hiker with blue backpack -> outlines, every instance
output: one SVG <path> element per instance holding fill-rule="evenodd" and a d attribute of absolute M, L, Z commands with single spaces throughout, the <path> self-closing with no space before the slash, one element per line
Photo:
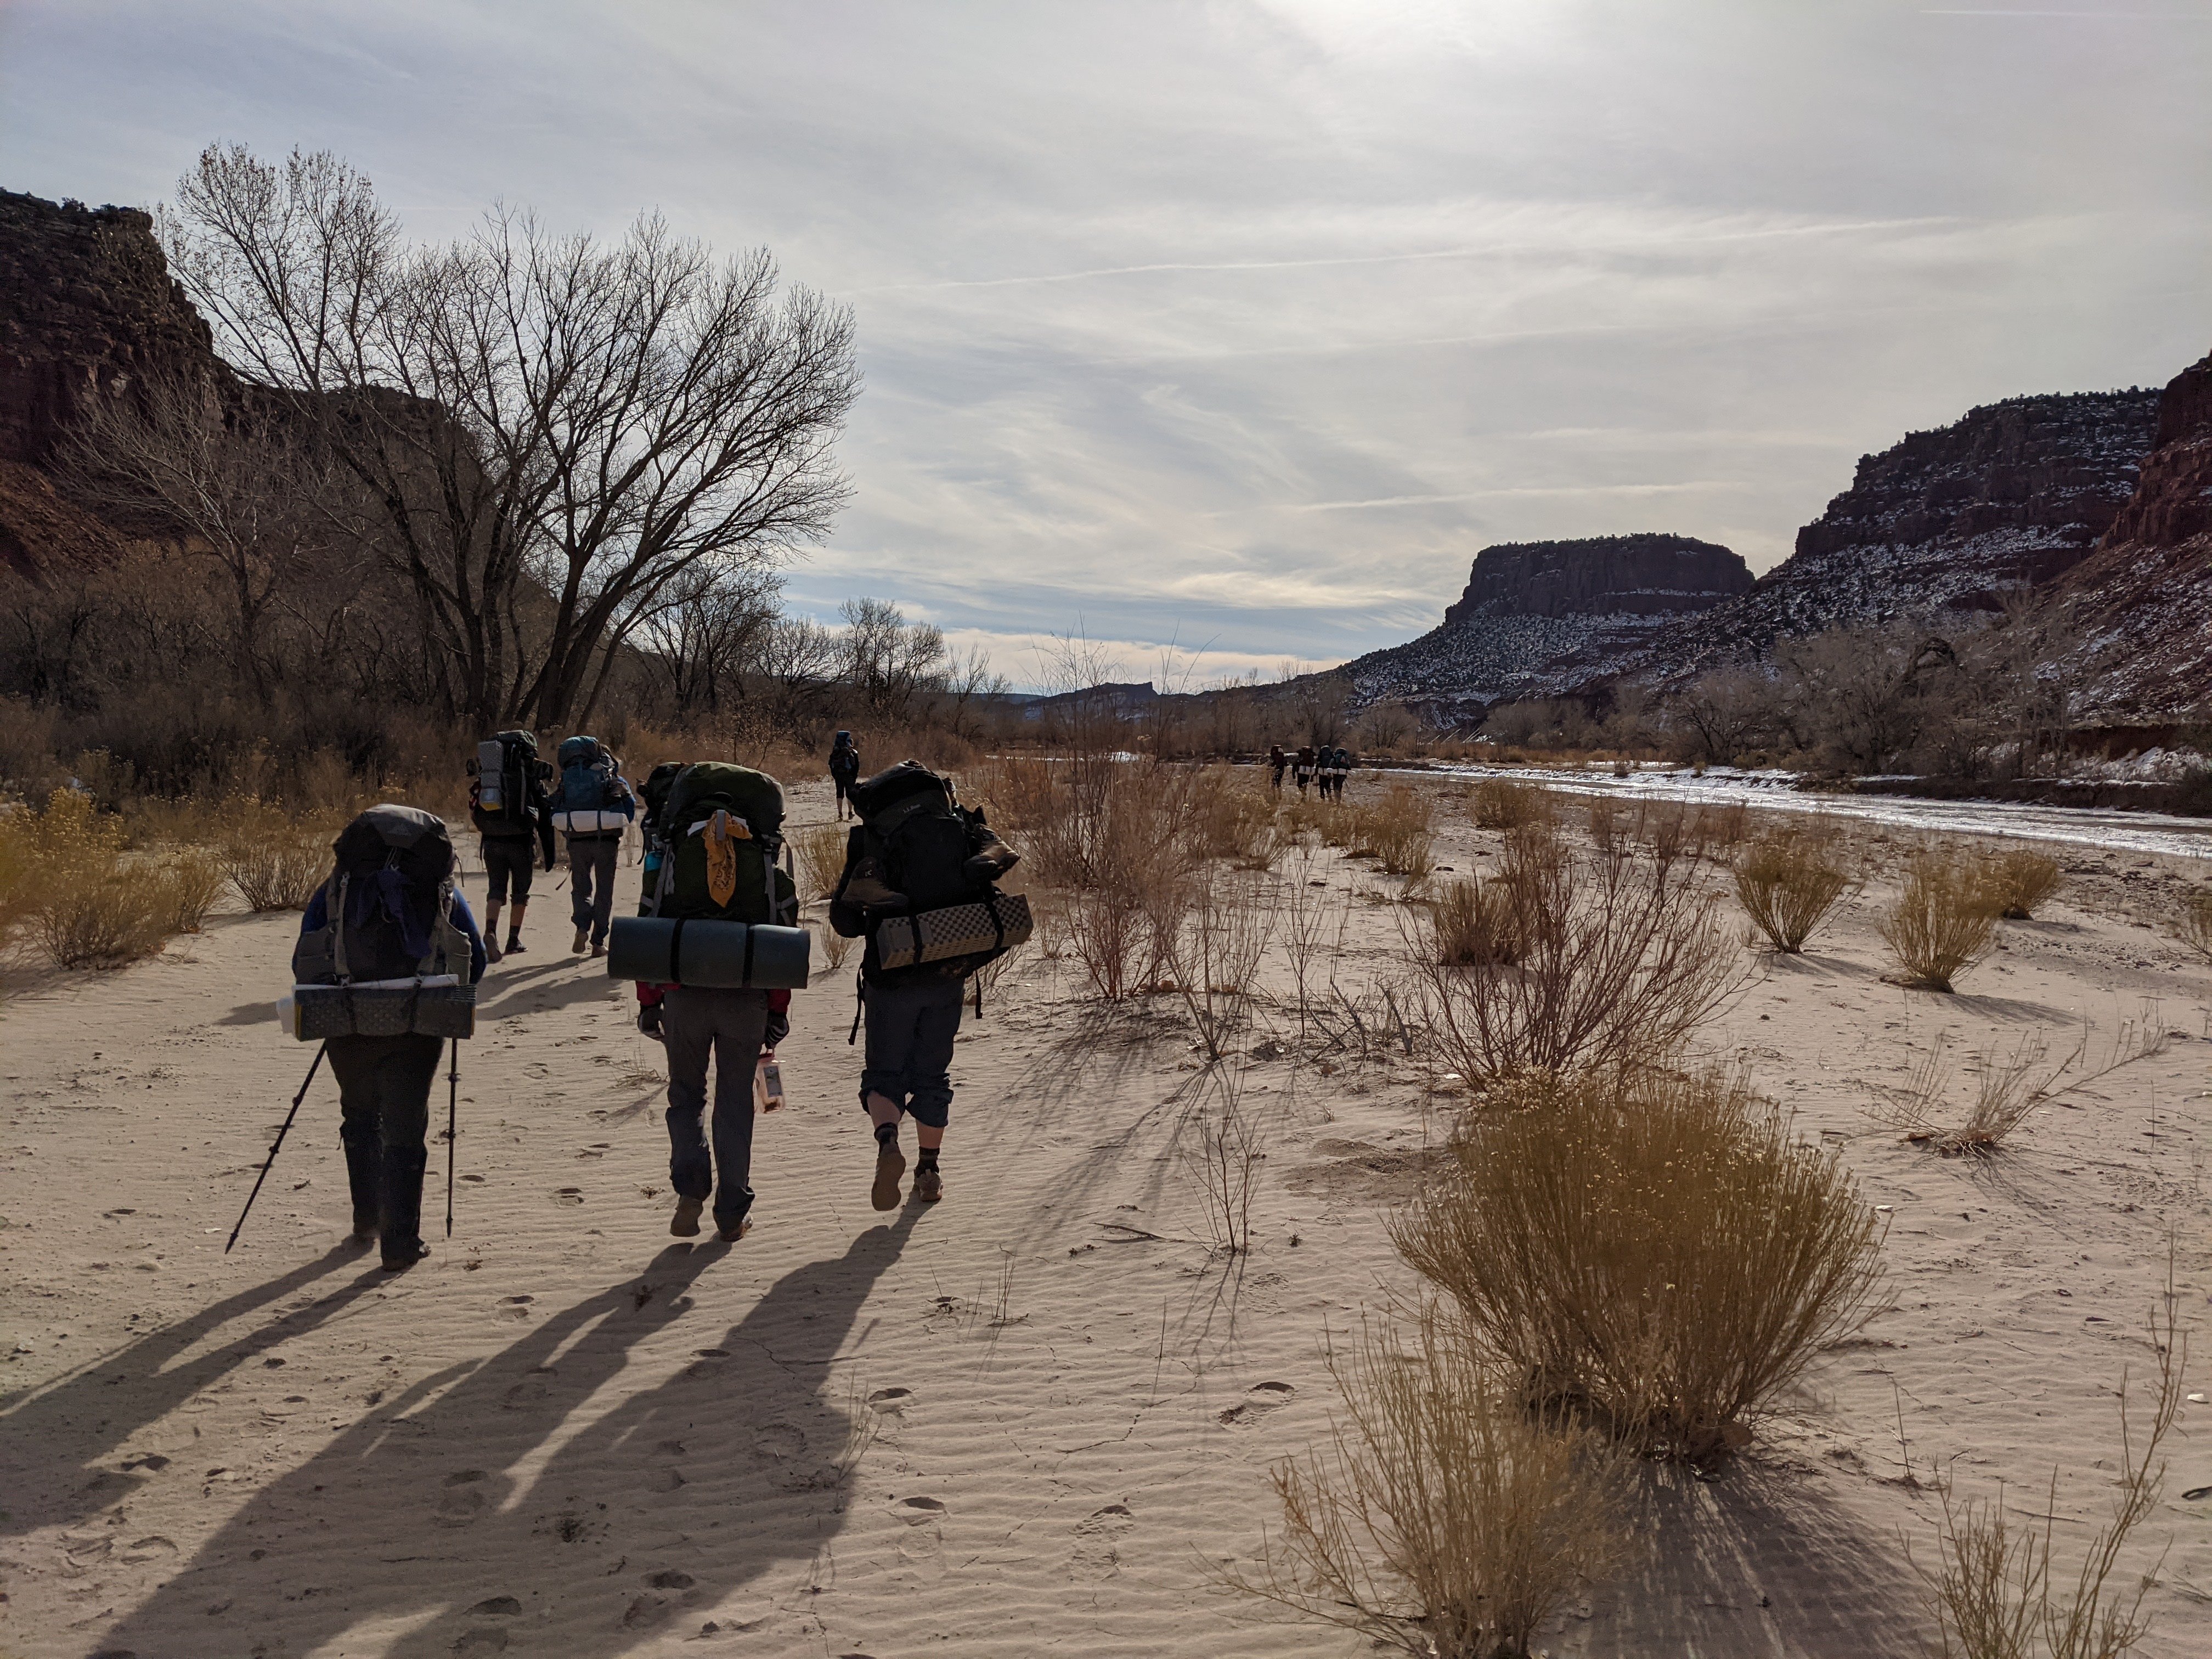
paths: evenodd
<path fill-rule="evenodd" d="M 1018 860 L 988 826 L 981 811 L 960 805 L 950 781 L 910 759 L 851 787 L 850 797 L 860 822 L 848 832 L 846 864 L 830 903 L 830 924 L 839 935 L 867 939 L 860 978 L 866 1041 L 859 1096 L 873 1124 L 877 1151 L 871 1203 L 879 1212 L 897 1206 L 907 1163 L 899 1145 L 900 1124 L 909 1116 L 916 1124 L 915 1200 L 932 1204 L 944 1196 L 940 1158 L 954 1095 L 949 1076 L 967 977 L 1030 936 L 1027 901 L 998 893 L 995 884 Z"/>
<path fill-rule="evenodd" d="M 551 823 L 566 836 L 572 886 L 573 953 L 603 957 L 612 914 L 615 873 L 623 836 L 635 815 L 635 801 L 626 780 L 619 774 L 617 759 L 595 738 L 581 734 L 565 738 L 557 750 L 558 781 L 552 803 Z"/>
<path fill-rule="evenodd" d="M 414 1012 L 425 987 L 477 984 L 487 963 L 486 948 L 469 908 L 453 883 L 454 852 L 446 824 L 430 813 L 396 805 L 380 805 L 358 815 L 333 842 L 334 870 L 307 904 L 292 958 L 295 988 L 347 985 L 362 989 L 413 983 L 416 992 L 382 1012 L 392 1022 L 377 1035 L 332 1035 L 323 1042 L 341 1091 L 341 1127 L 353 1209 L 352 1240 L 361 1247 L 377 1240 L 386 1271 L 403 1272 L 429 1254 L 419 1230 L 430 1094 L 445 1039 Z"/>

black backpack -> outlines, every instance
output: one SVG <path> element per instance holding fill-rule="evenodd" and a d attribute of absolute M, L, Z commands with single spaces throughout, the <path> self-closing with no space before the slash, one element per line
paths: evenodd
<path fill-rule="evenodd" d="M 322 927 L 302 933 L 292 958 L 295 984 L 326 984 L 452 974 L 468 982 L 472 955 L 468 938 L 453 921 L 455 856 L 447 827 L 441 818 L 421 810 L 386 803 L 368 809 L 347 825 L 334 842 L 335 868 L 321 890 L 325 916 Z"/>
<path fill-rule="evenodd" d="M 996 878 L 1011 870 L 1018 859 L 989 829 L 981 811 L 960 806 L 949 781 L 912 759 L 853 786 L 848 793 L 861 821 L 857 828 L 854 868 L 905 899 L 908 910 L 919 912 L 976 902 L 992 893 Z"/>

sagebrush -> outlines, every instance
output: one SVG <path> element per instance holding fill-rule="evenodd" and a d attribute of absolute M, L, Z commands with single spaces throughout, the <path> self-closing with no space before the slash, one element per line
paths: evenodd
<path fill-rule="evenodd" d="M 1949 993 L 1958 975 L 1978 962 L 1990 947 L 1997 916 L 1979 867 L 1966 859 L 1946 853 L 1923 853 L 1911 859 L 1901 893 L 1881 926 L 1881 934 L 1910 987 Z"/>
<path fill-rule="evenodd" d="M 1838 854 L 1834 837 L 1811 830 L 1783 830 L 1763 837 L 1737 860 L 1734 869 L 1736 896 L 1748 916 L 1776 951 L 1797 954 L 1853 886 L 1852 878 Z"/>

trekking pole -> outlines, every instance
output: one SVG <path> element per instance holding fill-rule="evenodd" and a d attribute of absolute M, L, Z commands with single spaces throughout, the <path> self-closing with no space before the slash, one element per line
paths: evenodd
<path fill-rule="evenodd" d="M 325 1042 L 319 1047 L 300 1090 L 295 1096 L 287 1116 L 278 1132 L 245 1206 L 224 1248 L 227 1255 L 235 1243 L 252 1206 L 256 1199 L 325 1054 L 327 1046 Z"/>
<path fill-rule="evenodd" d="M 446 1214 L 446 1237 L 452 1237 L 453 1220 L 454 1175 L 457 1133 L 458 1048 L 459 1037 L 450 1039 L 447 1206 Z"/>

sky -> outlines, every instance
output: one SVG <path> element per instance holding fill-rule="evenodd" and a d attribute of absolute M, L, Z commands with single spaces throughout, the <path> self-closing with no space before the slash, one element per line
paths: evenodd
<path fill-rule="evenodd" d="M 1079 635 L 1134 678 L 1195 688 L 1228 674 L 1328 664 L 1425 632 L 1489 543 L 1657 530 L 1718 540 L 1770 569 L 1867 453 L 2002 397 L 2163 383 L 2212 345 L 2212 0 L 1899 4 L 1883 0 L 1651 0 L 1651 3 L 1293 0 L 570 4 L 560 0 L 0 0 L 0 186 L 99 203 L 154 204 L 208 143 L 333 149 L 365 170 L 416 236 L 455 237 L 495 200 L 535 208 L 550 225 L 615 234 L 645 210 L 722 250 L 768 246 L 787 275 L 853 306 L 866 386 L 840 450 L 855 492 L 833 536 L 789 570 L 790 603 L 825 617 L 856 594 L 889 598 L 1034 684 L 1054 639 Z"/>

